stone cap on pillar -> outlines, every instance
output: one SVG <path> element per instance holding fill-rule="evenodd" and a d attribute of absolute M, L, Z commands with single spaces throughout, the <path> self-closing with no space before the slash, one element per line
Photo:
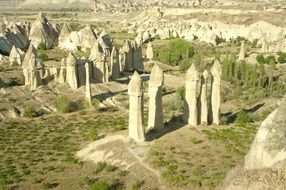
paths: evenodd
<path fill-rule="evenodd" d="M 198 81 L 199 79 L 199 74 L 196 68 L 194 62 L 188 70 L 186 76 L 186 80 L 189 81 Z"/>
<path fill-rule="evenodd" d="M 162 70 L 156 63 L 152 69 L 150 77 L 149 86 L 158 87 L 159 87 L 163 86 L 164 80 L 164 75 Z"/>
<path fill-rule="evenodd" d="M 74 54 L 70 52 L 66 60 L 66 61 L 67 66 L 74 66 L 76 63 L 76 59 L 74 55 L 72 55 Z"/>
<path fill-rule="evenodd" d="M 206 81 L 208 79 L 210 75 L 208 71 L 206 70 L 205 69 L 203 73 L 203 77 Z"/>
<path fill-rule="evenodd" d="M 213 68 L 212 66 L 211 72 L 214 78 L 215 77 L 221 77 L 222 73 L 222 70 L 220 62 L 217 60 L 214 62 Z"/>
<path fill-rule="evenodd" d="M 140 76 L 137 71 L 135 71 L 129 83 L 128 88 L 128 94 L 131 96 L 142 96 L 143 90 L 142 84 L 142 80 Z"/>

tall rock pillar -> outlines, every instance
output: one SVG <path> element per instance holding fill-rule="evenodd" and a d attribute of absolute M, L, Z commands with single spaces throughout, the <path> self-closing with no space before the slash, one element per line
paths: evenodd
<path fill-rule="evenodd" d="M 128 86 L 129 104 L 129 137 L 130 137 L 136 141 L 144 141 L 145 139 L 145 132 L 143 122 L 143 111 L 144 106 L 143 91 L 142 81 L 140 75 L 135 71 L 130 81 Z"/>
<path fill-rule="evenodd" d="M 198 124 L 198 118 L 197 99 L 197 92 L 198 88 L 199 74 L 194 64 L 192 64 L 192 65 L 187 72 L 186 77 L 186 93 L 185 97 L 184 114 L 184 121 L 189 124 L 193 126 L 197 126 Z"/>
<path fill-rule="evenodd" d="M 154 130 L 161 129 L 163 126 L 163 119 L 162 92 L 162 88 L 164 81 L 164 76 L 163 72 L 156 63 L 151 72 L 149 84 L 149 93 L 148 91 L 149 97 L 149 111 L 148 122 L 148 126 L 147 130 L 149 130 L 156 129 Z"/>
<path fill-rule="evenodd" d="M 219 125 L 220 121 L 219 122 L 220 116 L 220 110 L 221 94 L 220 96 L 221 90 L 221 80 L 222 70 L 220 62 L 216 60 L 211 70 L 212 78 L 213 76 L 212 85 L 211 101 L 212 109 L 212 119 L 213 124 L 218 125 Z"/>
<path fill-rule="evenodd" d="M 209 110 L 208 102 L 208 87 L 209 73 L 206 69 L 203 73 L 202 79 L 201 92 L 200 94 L 201 108 L 200 118 L 201 124 L 207 125 L 208 123 L 208 108 Z"/>

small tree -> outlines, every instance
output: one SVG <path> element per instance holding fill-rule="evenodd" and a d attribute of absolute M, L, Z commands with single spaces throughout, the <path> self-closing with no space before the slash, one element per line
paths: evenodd
<path fill-rule="evenodd" d="M 243 110 L 238 113 L 235 121 L 238 125 L 243 127 L 244 126 L 248 123 L 251 122 L 251 118 L 250 117 L 245 110 Z"/>
<path fill-rule="evenodd" d="M 265 64 L 266 62 L 265 58 L 262 54 L 258 54 L 260 55 L 257 55 L 256 59 L 259 64 Z"/>
<path fill-rule="evenodd" d="M 55 101 L 55 105 L 56 109 L 62 112 L 63 113 L 67 113 L 71 111 L 71 103 L 68 98 L 69 97 L 63 96 L 62 95 L 57 97 L 56 97 Z"/>
<path fill-rule="evenodd" d="M 33 118 L 38 116 L 36 115 L 38 115 L 35 107 L 31 106 L 28 106 L 24 108 L 23 116 L 29 118 Z"/>
<path fill-rule="evenodd" d="M 47 50 L 47 48 L 45 43 L 42 42 L 38 44 L 37 49 L 40 50 Z"/>
<path fill-rule="evenodd" d="M 38 57 L 40 60 L 41 61 L 43 62 L 48 60 L 49 58 L 47 54 L 45 53 L 41 53 Z"/>

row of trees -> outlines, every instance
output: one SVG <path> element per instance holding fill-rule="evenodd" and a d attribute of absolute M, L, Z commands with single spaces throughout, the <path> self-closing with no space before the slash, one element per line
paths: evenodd
<path fill-rule="evenodd" d="M 267 93 L 271 93 L 275 90 L 282 90 L 283 92 L 286 90 L 285 85 L 280 85 L 277 81 L 277 77 L 275 76 L 275 72 L 276 68 L 275 63 L 271 61 L 268 67 L 267 68 L 267 73 L 266 70 L 266 66 L 263 64 L 258 64 L 252 65 L 248 64 L 244 61 L 240 62 L 237 63 L 234 56 L 228 56 L 223 60 L 222 65 L 222 77 L 225 81 L 229 81 L 230 82 L 238 87 L 240 87 L 246 90 L 249 89 L 259 90 L 260 89 L 265 89 Z M 277 88 L 281 88 L 282 89 L 277 89 Z"/>

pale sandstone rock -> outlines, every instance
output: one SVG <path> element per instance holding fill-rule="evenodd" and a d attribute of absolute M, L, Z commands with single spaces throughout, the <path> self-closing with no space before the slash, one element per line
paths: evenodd
<path fill-rule="evenodd" d="M 243 41 L 242 40 L 241 45 L 239 56 L 238 61 L 241 61 L 245 59 L 245 42 Z"/>
<path fill-rule="evenodd" d="M 78 83 L 77 64 L 77 61 L 75 57 L 72 53 L 70 53 L 67 58 L 66 61 L 66 73 L 67 71 L 66 76 L 66 80 L 69 85 L 72 89 L 78 89 L 79 86 Z"/>
<path fill-rule="evenodd" d="M 66 81 L 66 77 L 67 73 L 65 72 L 67 72 L 66 65 L 66 60 L 64 57 L 61 62 L 61 66 L 57 82 L 60 84 L 64 84 Z"/>
<path fill-rule="evenodd" d="M 187 72 L 186 77 L 186 92 L 184 110 L 184 121 L 189 124 L 193 126 L 197 126 L 198 124 L 198 120 L 197 95 L 199 78 L 199 74 L 194 64 L 192 64 L 192 65 Z"/>
<path fill-rule="evenodd" d="M 111 55 L 111 77 L 115 80 L 119 78 L 120 78 L 121 73 L 120 66 L 119 57 L 119 53 L 116 47 L 114 45 Z"/>
<path fill-rule="evenodd" d="M 200 120 L 201 124 L 206 125 L 208 124 L 208 113 L 209 109 L 208 100 L 208 83 L 210 76 L 208 71 L 206 69 L 203 73 L 202 78 L 201 92 L 200 95 L 201 107 Z"/>
<path fill-rule="evenodd" d="M 21 50 L 18 50 L 14 45 L 10 53 L 9 60 L 11 65 L 13 65 L 15 62 L 17 65 L 21 65 L 23 60 L 23 53 L 20 53 Z"/>
<path fill-rule="evenodd" d="M 50 23 L 47 19 L 43 14 L 44 13 L 39 13 L 39 14 L 36 20 L 33 24 L 30 31 L 29 38 L 30 39 L 32 44 L 36 47 L 38 47 L 38 45 L 42 43 L 45 44 L 48 49 L 53 48 L 51 47 L 58 44 L 58 35 L 59 35 L 55 29 Z"/>
<path fill-rule="evenodd" d="M 149 84 L 149 92 L 148 90 L 149 98 L 149 111 L 148 122 L 148 126 L 147 130 L 152 130 L 152 129 L 156 130 L 160 130 L 163 126 L 163 112 L 162 93 L 162 89 L 164 82 L 164 76 L 163 72 L 157 64 L 156 63 L 151 72 Z"/>
<path fill-rule="evenodd" d="M 154 57 L 153 46 L 151 42 L 149 42 L 147 47 L 146 54 L 146 58 L 152 60 Z"/>
<path fill-rule="evenodd" d="M 268 168 L 281 161 L 286 160 L 286 154 L 285 125 L 286 119 L 285 121 L 286 99 L 286 95 L 285 95 L 278 108 L 267 117 L 262 123 L 257 133 L 249 151 L 245 158 L 245 169 L 255 169 Z"/>
<path fill-rule="evenodd" d="M 141 78 L 139 74 L 135 71 L 130 81 L 128 86 L 129 104 L 129 137 L 135 140 L 136 141 L 145 141 L 145 131 L 143 121 L 144 104 L 143 93 L 143 87 Z"/>
<path fill-rule="evenodd" d="M 85 64 L 86 76 L 85 74 L 86 78 L 86 97 L 87 101 L 91 103 L 92 101 L 91 87 L 90 80 L 90 66 L 88 62 Z"/>
<path fill-rule="evenodd" d="M 218 125 L 219 125 L 220 121 L 220 110 L 221 96 L 220 91 L 221 93 L 221 80 L 222 70 L 220 62 L 216 60 L 211 70 L 212 78 L 213 76 L 212 87 L 211 100 L 212 120 L 213 124 Z"/>

